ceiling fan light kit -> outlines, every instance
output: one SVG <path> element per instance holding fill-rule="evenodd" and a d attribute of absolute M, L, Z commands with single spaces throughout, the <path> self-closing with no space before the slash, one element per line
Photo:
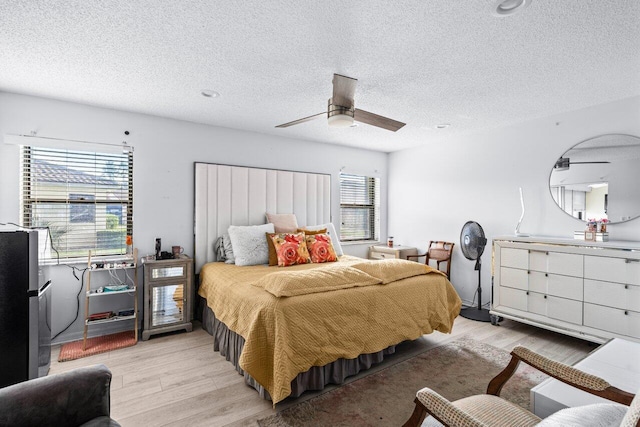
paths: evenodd
<path fill-rule="evenodd" d="M 350 108 L 337 105 L 333 104 L 333 98 L 328 99 L 328 125 L 332 127 L 351 127 L 354 123 L 354 110 L 353 106 Z"/>

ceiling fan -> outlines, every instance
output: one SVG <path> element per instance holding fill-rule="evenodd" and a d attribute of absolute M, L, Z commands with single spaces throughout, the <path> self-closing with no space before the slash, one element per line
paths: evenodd
<path fill-rule="evenodd" d="M 354 95 L 357 83 L 357 79 L 352 78 L 337 74 L 334 74 L 332 82 L 333 86 L 333 96 L 328 101 L 328 106 L 327 111 L 276 126 L 278 128 L 283 128 L 302 123 L 318 118 L 326 114 L 329 126 L 336 127 L 347 127 L 353 125 L 353 121 L 357 121 L 392 131 L 394 132 L 405 126 L 405 123 L 362 110 L 354 107 Z"/>
<path fill-rule="evenodd" d="M 563 171 L 569 169 L 570 165 L 581 164 L 609 164 L 609 161 L 595 161 L 575 162 L 571 162 L 568 157 L 560 157 L 556 162 L 554 166 L 554 170 Z"/>

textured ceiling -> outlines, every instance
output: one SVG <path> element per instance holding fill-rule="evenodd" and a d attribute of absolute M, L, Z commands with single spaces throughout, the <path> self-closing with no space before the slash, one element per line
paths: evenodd
<path fill-rule="evenodd" d="M 492 0 L 346 1 L 179 1 L 83 0 L 69 1 L 3 0 L 0 4 L 0 90 L 34 95 L 226 127 L 389 152 L 415 146 L 440 143 L 457 134 L 498 127 L 633 96 L 640 95 L 640 0 L 535 0 L 520 13 L 500 19 L 491 14 Z M 396 133 L 361 124 L 354 128 L 330 129 L 324 118 L 278 130 L 275 125 L 325 111 L 333 72 L 359 79 L 355 97 L 356 107 L 408 123 Z M 205 98 L 199 93 L 205 88 L 220 92 L 220 98 Z M 439 123 L 451 123 L 448 129 L 434 129 Z"/>

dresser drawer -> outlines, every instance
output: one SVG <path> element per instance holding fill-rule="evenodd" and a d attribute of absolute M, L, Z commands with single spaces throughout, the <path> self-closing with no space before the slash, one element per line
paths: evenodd
<path fill-rule="evenodd" d="M 543 316 L 579 325 L 582 325 L 582 302 L 555 297 L 550 295 L 537 293 L 529 291 L 527 303 L 527 311 Z"/>
<path fill-rule="evenodd" d="M 560 298 L 549 295 L 547 298 L 547 313 L 548 317 L 571 323 L 578 325 L 582 325 L 583 321 L 583 305 L 582 301 L 578 301 Z"/>
<path fill-rule="evenodd" d="M 370 251 L 369 254 L 369 258 L 372 259 L 395 259 L 397 254 L 393 253 L 386 253 L 374 251 Z"/>
<path fill-rule="evenodd" d="M 528 290 L 528 274 L 527 270 L 524 270 L 507 267 L 501 267 L 500 272 L 500 286 L 524 290 Z"/>
<path fill-rule="evenodd" d="M 583 277 L 584 258 L 583 255 L 531 250 L 529 256 L 529 270 L 535 271 L 558 274 L 577 277 Z"/>
<path fill-rule="evenodd" d="M 501 258 L 499 263 L 503 266 L 527 270 L 529 261 L 529 251 L 525 249 L 501 248 L 500 253 Z"/>
<path fill-rule="evenodd" d="M 584 325 L 594 328 L 636 338 L 640 338 L 640 313 L 634 311 L 624 310 L 587 303 L 584 303 Z"/>
<path fill-rule="evenodd" d="M 581 301 L 583 298 L 583 279 L 579 277 L 575 277 L 531 271 L 529 275 L 529 290 L 558 297 Z"/>
<path fill-rule="evenodd" d="M 522 290 L 502 287 L 500 287 L 500 305 L 506 307 L 515 309 L 523 311 L 527 311 L 528 308 L 527 303 L 527 298 L 526 291 Z"/>
<path fill-rule="evenodd" d="M 402 246 L 398 245 L 393 247 L 381 246 L 372 246 L 369 248 L 368 259 L 406 259 L 407 255 L 413 255 L 417 254 L 417 249 L 413 247 Z"/>
<path fill-rule="evenodd" d="M 615 283 L 585 279 L 584 288 L 584 298 L 585 302 L 609 306 L 621 309 L 640 312 L 640 286 L 631 285 L 619 283 Z"/>
<path fill-rule="evenodd" d="M 615 282 L 628 284 L 632 284 L 640 286 L 640 260 L 636 259 L 632 259 L 605 257 L 585 256 L 585 278 L 610 282 Z"/>

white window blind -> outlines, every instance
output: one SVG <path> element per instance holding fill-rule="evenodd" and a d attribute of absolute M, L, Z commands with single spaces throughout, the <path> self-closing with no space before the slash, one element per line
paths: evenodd
<path fill-rule="evenodd" d="M 91 249 L 95 255 L 120 255 L 126 253 L 126 236 L 133 234 L 133 153 L 102 153 L 23 146 L 21 158 L 21 195 L 22 225 L 26 227 L 49 227 L 54 250 L 51 255 L 63 259 L 85 258 Z"/>
<path fill-rule="evenodd" d="M 377 240 L 379 235 L 380 197 L 380 178 L 362 176 L 342 173 L 340 176 L 340 198 L 341 216 L 340 237 L 341 241 Z"/>

